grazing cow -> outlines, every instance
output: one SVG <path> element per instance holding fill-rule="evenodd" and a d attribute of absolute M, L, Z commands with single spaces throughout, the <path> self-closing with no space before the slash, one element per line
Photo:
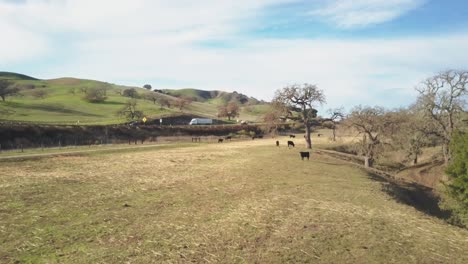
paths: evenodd
<path fill-rule="evenodd" d="M 310 152 L 300 152 L 301 158 L 303 161 L 305 157 L 306 158 L 307 158 L 308 161 L 310 157 Z"/>
<path fill-rule="evenodd" d="M 259 135 L 256 137 L 262 139 L 263 137 L 263 135 Z"/>
<path fill-rule="evenodd" d="M 218 143 L 222 143 L 223 141 L 223 139 L 221 137 L 219 140 L 218 138 Z"/>
<path fill-rule="evenodd" d="M 319 133 L 319 134 L 316 135 L 319 137 L 321 137 L 323 135 Z"/>
<path fill-rule="evenodd" d="M 292 141 L 288 141 L 287 144 L 289 149 L 290 146 L 295 147 L 294 142 Z"/>
<path fill-rule="evenodd" d="M 192 137 L 192 142 L 201 142 L 201 138 L 199 137 Z"/>
<path fill-rule="evenodd" d="M 295 138 L 295 135 L 292 134 L 288 136 L 291 138 Z"/>
<path fill-rule="evenodd" d="M 276 141 L 276 146 L 279 147 L 279 141 Z"/>
<path fill-rule="evenodd" d="M 227 136 L 226 135 L 225 140 L 230 140 L 231 142 L 232 137 L 231 136 Z"/>

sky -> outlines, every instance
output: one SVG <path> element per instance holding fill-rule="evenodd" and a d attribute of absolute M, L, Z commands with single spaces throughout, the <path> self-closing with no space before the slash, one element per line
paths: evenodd
<path fill-rule="evenodd" d="M 390 108 L 405 106 L 413 102 L 417 94 L 414 88 L 426 78 L 448 69 L 468 69 L 468 0 L 266 0 L 165 0 L 0 0 L 0 71 L 18 72 L 42 79 L 73 77 L 99 80 L 119 84 L 142 86 L 147 83 L 158 89 L 196 88 L 206 90 L 237 91 L 260 99 L 271 100 L 276 90 L 288 85 L 307 83 L 314 84 L 324 91 L 327 101 L 326 108 L 343 107 L 348 109 L 355 105 L 384 106 Z"/>

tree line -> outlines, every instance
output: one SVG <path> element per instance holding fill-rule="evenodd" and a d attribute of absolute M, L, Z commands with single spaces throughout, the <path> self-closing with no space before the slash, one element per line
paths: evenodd
<path fill-rule="evenodd" d="M 332 128 L 334 137 L 337 128 L 346 128 L 355 132 L 359 137 L 357 144 L 357 153 L 363 157 L 364 167 L 373 167 L 380 155 L 390 150 L 404 150 L 409 163 L 414 165 L 418 163 L 418 159 L 426 147 L 440 147 L 440 153 L 451 179 L 447 186 L 453 198 L 461 205 L 468 218 L 468 150 L 467 141 L 468 115 L 467 111 L 468 83 L 468 71 L 462 70 L 448 70 L 425 79 L 416 87 L 417 95 L 413 104 L 405 108 L 393 109 L 388 109 L 378 106 L 355 106 L 346 114 L 343 108 L 328 110 L 328 117 L 322 117 L 318 115 L 316 108 L 326 103 L 324 91 L 312 84 L 291 85 L 278 90 L 273 100 L 274 109 L 265 115 L 264 120 L 273 127 L 280 117 L 287 118 L 302 123 L 305 128 L 305 142 L 307 148 L 313 148 L 310 135 L 313 127 L 326 126 Z"/>

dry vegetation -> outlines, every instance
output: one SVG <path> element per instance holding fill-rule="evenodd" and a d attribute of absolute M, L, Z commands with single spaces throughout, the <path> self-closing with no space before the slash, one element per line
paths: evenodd
<path fill-rule="evenodd" d="M 468 263 L 468 231 L 447 224 L 442 220 L 427 215 L 410 206 L 397 202 L 390 193 L 392 189 L 389 183 L 375 180 L 363 170 L 323 155 L 313 154 L 311 161 L 301 161 L 298 152 L 301 147 L 287 150 L 282 137 L 282 147 L 276 148 L 272 139 L 215 144 L 181 146 L 177 145 L 113 153 L 63 157 L 25 161 L 2 161 L 0 174 L 0 262 L 120 263 L 128 261 L 134 263 L 167 262 L 282 263 L 289 262 L 308 263 Z"/>

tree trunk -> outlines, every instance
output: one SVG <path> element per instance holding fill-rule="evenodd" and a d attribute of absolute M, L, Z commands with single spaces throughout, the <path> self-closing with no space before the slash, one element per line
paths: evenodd
<path fill-rule="evenodd" d="M 449 144 L 448 142 L 444 142 L 442 147 L 443 151 L 444 161 L 446 165 L 449 163 L 450 159 L 450 155 Z"/>
<path fill-rule="evenodd" d="M 413 165 L 417 165 L 418 163 L 418 156 L 416 153 L 413 161 Z"/>
<path fill-rule="evenodd" d="M 366 168 L 371 168 L 373 167 L 374 159 L 371 157 L 365 156 L 364 159 L 364 163 L 366 164 L 364 164 Z"/>
<path fill-rule="evenodd" d="M 333 126 L 333 141 L 336 141 L 336 128 L 337 127 Z"/>
<path fill-rule="evenodd" d="M 311 149 L 312 148 L 311 137 L 310 139 L 311 129 L 310 124 L 305 124 L 305 133 L 306 131 L 305 135 L 306 147 L 307 149 Z"/>

